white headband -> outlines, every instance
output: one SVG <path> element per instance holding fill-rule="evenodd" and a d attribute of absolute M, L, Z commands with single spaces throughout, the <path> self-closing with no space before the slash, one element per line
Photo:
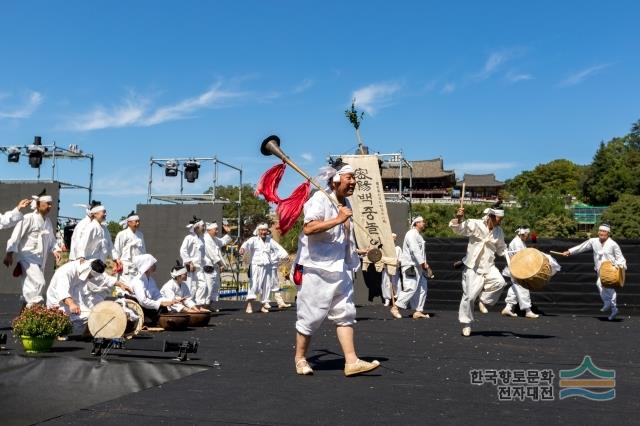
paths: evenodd
<path fill-rule="evenodd" d="M 412 220 L 411 225 L 412 227 L 416 225 L 419 222 L 425 221 L 424 220 L 422 216 L 417 216 Z"/>
<path fill-rule="evenodd" d="M 337 170 L 335 175 L 333 176 L 332 181 L 338 183 L 336 182 L 340 182 L 340 176 L 346 174 L 353 174 L 354 170 L 351 165 L 347 164 L 345 164 L 338 170 Z"/>
<path fill-rule="evenodd" d="M 119 223 L 122 228 L 126 228 L 129 221 L 139 221 L 140 219 L 138 215 L 132 215 L 119 222 Z"/>
<path fill-rule="evenodd" d="M 609 233 L 611 232 L 611 230 L 610 226 L 603 224 L 599 226 L 599 231 L 605 231 Z"/>
<path fill-rule="evenodd" d="M 187 225 L 186 228 L 189 229 L 193 230 L 194 228 L 205 225 L 205 222 L 202 220 L 200 220 L 196 222 L 197 223 Z"/>
<path fill-rule="evenodd" d="M 504 210 L 500 209 L 489 208 L 489 210 L 488 214 L 493 215 L 497 217 L 504 217 Z"/>
<path fill-rule="evenodd" d="M 211 223 L 208 223 L 206 227 L 207 230 L 217 229 L 218 228 L 218 224 L 215 222 Z"/>
<path fill-rule="evenodd" d="M 103 211 L 107 210 L 106 209 L 103 205 L 97 205 L 89 210 L 90 215 L 91 214 L 94 214 Z"/>
<path fill-rule="evenodd" d="M 188 273 L 187 269 L 183 267 L 182 268 L 175 271 L 171 271 L 170 273 L 173 278 L 176 278 L 180 276 Z"/>
<path fill-rule="evenodd" d="M 518 235 L 522 235 L 530 233 L 530 229 L 528 228 L 519 228 L 516 230 L 516 234 Z"/>
<path fill-rule="evenodd" d="M 256 227 L 256 231 L 257 230 L 263 229 L 268 230 L 268 225 L 266 223 L 262 223 L 260 224 Z"/>

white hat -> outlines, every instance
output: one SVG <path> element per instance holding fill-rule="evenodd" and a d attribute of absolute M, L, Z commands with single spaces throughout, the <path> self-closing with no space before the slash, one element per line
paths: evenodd
<path fill-rule="evenodd" d="M 424 222 L 424 220 L 422 216 L 418 216 L 414 217 L 411 223 L 411 225 L 412 227 L 416 225 L 419 222 Z"/>
<path fill-rule="evenodd" d="M 211 230 L 219 228 L 217 222 L 213 222 L 211 223 L 207 223 L 206 228 L 207 230 Z"/>
<path fill-rule="evenodd" d="M 519 235 L 524 235 L 530 233 L 530 229 L 529 228 L 524 226 L 521 226 L 516 229 L 516 234 Z"/>
<path fill-rule="evenodd" d="M 256 228 L 256 230 L 260 230 L 263 229 L 267 230 L 269 229 L 267 224 L 266 223 L 263 223 L 259 224 Z"/>
<path fill-rule="evenodd" d="M 133 258 L 133 261 L 140 275 L 141 275 L 148 271 L 153 265 L 157 263 L 157 259 L 150 254 L 141 254 Z"/>
<path fill-rule="evenodd" d="M 611 232 L 611 228 L 609 224 L 604 223 L 600 225 L 598 229 L 600 230 L 598 231 L 605 231 L 609 233 Z"/>
<path fill-rule="evenodd" d="M 333 182 L 339 182 L 340 180 L 340 176 L 346 174 L 353 174 L 354 170 L 351 165 L 344 163 L 341 168 L 337 170 L 335 175 L 332 177 Z"/>

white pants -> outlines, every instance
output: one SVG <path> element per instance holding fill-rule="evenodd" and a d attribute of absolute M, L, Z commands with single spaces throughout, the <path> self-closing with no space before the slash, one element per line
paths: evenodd
<path fill-rule="evenodd" d="M 211 302 L 217 302 L 219 299 L 219 293 L 221 282 L 221 278 L 219 269 L 216 265 L 213 273 L 204 273 L 207 285 L 207 293 L 208 297 Z"/>
<path fill-rule="evenodd" d="M 311 336 L 321 325 L 326 318 L 332 321 L 338 326 L 350 326 L 355 324 L 356 311 L 353 299 L 353 282 L 348 272 L 330 272 L 305 266 L 303 272 L 303 282 L 297 297 L 297 314 L 296 329 L 300 334 Z"/>
<path fill-rule="evenodd" d="M 278 269 L 277 265 L 273 265 L 272 270 L 271 280 L 271 284 L 270 288 L 271 292 L 277 292 L 281 291 L 279 278 L 278 273 Z"/>
<path fill-rule="evenodd" d="M 531 308 L 531 304 L 530 291 L 512 280 L 512 284 L 508 291 L 506 296 L 505 301 L 507 305 L 513 305 L 518 304 L 521 310 L 528 310 Z"/>
<path fill-rule="evenodd" d="M 604 304 L 610 303 L 612 307 L 617 307 L 617 295 L 616 291 L 612 288 L 603 287 L 601 284 L 600 278 L 598 278 L 596 284 L 599 291 L 600 296 Z"/>
<path fill-rule="evenodd" d="M 463 324 L 469 324 L 474 320 L 473 315 L 474 303 L 479 296 L 483 304 L 493 306 L 499 299 L 503 288 L 506 284 L 504 279 L 499 271 L 495 266 L 491 266 L 488 272 L 484 273 L 479 273 L 475 270 L 467 267 L 463 270 L 462 283 L 463 295 L 460 303 L 459 312 L 459 322 Z"/>
<path fill-rule="evenodd" d="M 247 301 L 258 299 L 258 293 L 261 297 L 260 301 L 264 304 L 269 302 L 269 297 L 271 289 L 272 273 L 272 265 L 259 265 L 251 264 L 251 285 L 248 291 L 247 297 Z"/>
<path fill-rule="evenodd" d="M 197 305 L 205 305 L 209 303 L 206 275 L 200 267 L 196 272 L 189 272 L 187 280 L 187 285 L 193 300 Z"/>
<path fill-rule="evenodd" d="M 396 306 L 402 309 L 413 308 L 417 311 L 422 312 L 426 301 L 428 286 L 427 278 L 423 275 L 417 267 L 412 268 L 417 271 L 416 276 L 407 276 L 406 271 L 403 271 L 403 288 L 398 293 L 398 298 L 396 302 Z"/>
<path fill-rule="evenodd" d="M 41 265 L 23 260 L 21 260 L 20 263 L 22 270 L 22 274 L 21 278 L 22 282 L 22 286 L 23 298 L 29 308 L 32 304 L 44 303 L 44 292 L 46 283 Z"/>
<path fill-rule="evenodd" d="M 398 273 L 391 275 L 385 269 L 382 274 L 382 281 L 381 285 L 382 295 L 383 299 L 390 300 L 392 296 L 392 288 L 393 290 L 393 294 L 398 295 L 398 287 L 399 277 Z"/>

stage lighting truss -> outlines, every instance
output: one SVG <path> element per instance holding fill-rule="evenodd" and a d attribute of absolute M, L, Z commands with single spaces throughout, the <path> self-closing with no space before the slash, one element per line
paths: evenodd
<path fill-rule="evenodd" d="M 189 160 L 184 163 L 184 174 L 186 181 L 190 183 L 194 183 L 199 177 L 199 173 L 200 163 L 194 160 Z"/>
<path fill-rule="evenodd" d="M 169 177 L 173 177 L 177 176 L 179 172 L 178 167 L 178 162 L 175 160 L 167 160 L 164 165 L 165 169 L 165 176 Z"/>

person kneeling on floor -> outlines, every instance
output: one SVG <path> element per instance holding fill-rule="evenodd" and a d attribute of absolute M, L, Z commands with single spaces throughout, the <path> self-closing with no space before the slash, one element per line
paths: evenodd
<path fill-rule="evenodd" d="M 177 265 L 173 267 L 170 273 L 172 278 L 163 285 L 160 291 L 161 295 L 166 299 L 171 300 L 180 299 L 181 302 L 170 305 L 168 309 L 172 312 L 194 313 L 199 312 L 211 312 L 207 309 L 198 307 L 192 298 L 187 284 L 186 284 L 188 273 L 187 269 L 177 261 Z"/>
<path fill-rule="evenodd" d="M 164 298 L 160 292 L 152 275 L 156 269 L 157 259 L 149 254 L 142 254 L 134 258 L 134 263 L 139 274 L 128 283 L 132 287 L 135 299 L 142 309 L 144 313 L 145 321 L 145 325 L 153 325 L 157 324 L 159 314 L 168 311 L 168 307 L 177 303 L 181 303 L 183 299 L 175 298 Z"/>

